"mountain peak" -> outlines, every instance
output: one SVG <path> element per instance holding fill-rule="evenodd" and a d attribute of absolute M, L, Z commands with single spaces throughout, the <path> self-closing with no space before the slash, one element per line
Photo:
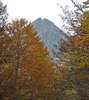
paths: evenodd
<path fill-rule="evenodd" d="M 68 36 L 61 30 L 52 22 L 45 18 L 44 19 L 40 18 L 39 18 L 34 21 L 32 23 L 33 26 L 37 32 L 39 37 L 41 40 L 42 42 L 43 40 L 44 46 L 48 48 L 49 54 L 53 56 L 53 51 L 57 52 L 57 48 L 55 46 L 56 44 L 57 46 L 62 39 L 65 40 L 66 40 Z"/>
<path fill-rule="evenodd" d="M 39 17 L 40 18 L 38 18 L 34 21 L 32 22 L 40 22 L 40 23 L 44 22 L 48 22 L 54 24 L 54 23 L 49 20 L 48 19 Z"/>

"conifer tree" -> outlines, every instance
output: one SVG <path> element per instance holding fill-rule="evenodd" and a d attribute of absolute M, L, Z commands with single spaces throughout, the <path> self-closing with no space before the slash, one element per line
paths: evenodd
<path fill-rule="evenodd" d="M 61 96 L 67 100 L 72 100 L 70 99 L 79 100 L 85 100 L 83 99 L 88 100 L 89 96 L 89 86 L 88 88 L 89 82 L 88 83 L 89 79 L 89 28 L 88 30 L 89 22 L 89 18 L 88 3 L 84 2 L 84 4 L 83 5 L 76 3 L 72 0 L 71 0 L 73 3 L 77 8 L 76 12 L 75 10 L 74 13 L 74 14 L 69 17 L 67 17 L 67 21 L 71 27 L 74 31 L 74 35 L 72 36 L 70 36 L 69 40 L 65 42 L 64 40 L 61 45 L 60 51 L 59 55 L 60 54 L 62 58 L 61 57 L 62 61 L 62 68 L 63 66 L 64 70 L 66 69 L 68 70 L 64 73 L 66 78 L 64 78 L 64 80 L 62 84 L 62 89 L 64 89 L 63 93 L 65 93 Z M 69 15 L 69 13 L 65 13 L 68 14 L 65 16 Z M 72 16 L 75 14 L 77 16 Z M 64 95 L 66 96 L 63 97 L 63 95 Z M 72 13 L 73 13 L 73 12 L 69 11 Z M 70 30 L 69 31 L 70 33 Z"/>
<path fill-rule="evenodd" d="M 7 58 L 7 63 L 3 66 L 5 66 L 4 72 L 5 70 L 7 71 L 3 85 L 1 89 L 3 92 L 4 99 L 5 98 L 9 100 L 14 100 L 12 99 L 19 100 L 33 100 L 41 98 L 47 98 L 49 97 L 48 94 L 52 94 L 51 97 L 52 98 L 55 91 L 54 87 L 56 80 L 56 76 L 55 78 L 54 72 L 53 65 L 48 55 L 48 52 L 46 48 L 44 48 L 43 44 L 39 39 L 37 36 L 37 32 L 35 30 L 34 32 L 33 26 L 24 19 L 19 19 L 21 20 L 16 20 L 9 24 L 6 31 L 10 36 L 9 42 L 10 42 L 9 46 L 9 50 Z M 6 88 L 8 89 L 5 89 Z"/>

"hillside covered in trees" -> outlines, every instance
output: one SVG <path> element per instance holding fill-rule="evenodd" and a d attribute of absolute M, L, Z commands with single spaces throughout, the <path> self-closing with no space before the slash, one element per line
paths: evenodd
<path fill-rule="evenodd" d="M 60 43 L 57 41 L 58 45 L 57 49 L 55 45 L 51 48 L 55 47 L 58 51 L 56 53 L 55 50 L 52 51 L 49 50 L 48 45 L 51 45 L 55 40 L 49 43 L 48 42 L 48 40 L 45 41 L 49 44 L 46 46 L 44 42 L 44 36 L 42 38 L 42 32 L 40 36 L 39 35 L 39 31 L 35 28 L 39 26 L 34 25 L 27 20 L 23 18 L 14 20 L 12 22 L 8 22 L 8 19 L 7 6 L 4 6 L 2 2 L 0 0 L 0 100 L 89 100 L 89 8 L 89 0 L 86 1 L 81 4 L 78 3 L 72 0 L 71 1 L 74 5 L 76 9 L 74 11 L 70 11 L 68 7 L 62 8 L 63 10 L 64 15 L 63 16 L 61 15 L 62 19 L 68 24 L 64 25 L 67 27 L 68 33 L 75 33 L 67 38 L 67 40 L 62 38 L 64 38 L 65 37 L 61 37 Z M 52 52 L 59 60 L 60 58 L 60 63 L 57 64 L 53 62 L 50 56 L 51 51 Z M 49 39 L 48 36 L 49 36 L 48 31 L 45 36 Z M 45 25 L 48 29 L 50 28 L 48 24 Z M 55 35 L 51 35 L 53 39 Z M 58 41 L 58 39 L 60 36 L 56 36 Z M 41 24 L 40 29 L 43 28 Z M 60 34 L 64 36 L 64 33 Z M 48 22 L 50 21 L 45 21 Z M 52 34 L 54 33 L 49 33 Z"/>

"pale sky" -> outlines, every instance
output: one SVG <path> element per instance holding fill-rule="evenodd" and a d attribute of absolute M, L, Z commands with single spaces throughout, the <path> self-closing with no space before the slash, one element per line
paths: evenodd
<path fill-rule="evenodd" d="M 42 18 L 46 18 L 53 22 L 59 27 L 60 25 L 60 21 L 61 21 L 58 15 L 58 13 L 61 13 L 61 11 L 58 6 L 57 3 L 62 4 L 60 5 L 64 5 L 66 4 L 71 6 L 71 10 L 73 7 L 73 6 L 70 1 L 72 0 L 0 0 L 5 4 L 3 5 L 7 5 L 7 11 L 9 15 L 9 20 L 11 21 L 12 19 L 19 18 L 25 18 L 30 21 L 31 21 L 31 22 L 40 17 Z"/>

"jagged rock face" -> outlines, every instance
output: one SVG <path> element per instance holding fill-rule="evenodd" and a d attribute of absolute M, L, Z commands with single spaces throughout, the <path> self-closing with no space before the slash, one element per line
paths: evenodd
<path fill-rule="evenodd" d="M 44 45 L 48 48 L 49 54 L 50 54 L 52 58 L 54 58 L 53 51 L 56 52 L 57 52 L 57 49 L 55 45 L 58 45 L 62 39 L 66 40 L 68 37 L 66 34 L 55 25 L 53 24 L 55 23 L 53 23 L 47 19 L 43 19 L 39 18 L 37 19 L 33 22 L 32 23 L 33 26 L 37 32 L 39 37 L 40 37 L 41 41 L 43 41 Z"/>

